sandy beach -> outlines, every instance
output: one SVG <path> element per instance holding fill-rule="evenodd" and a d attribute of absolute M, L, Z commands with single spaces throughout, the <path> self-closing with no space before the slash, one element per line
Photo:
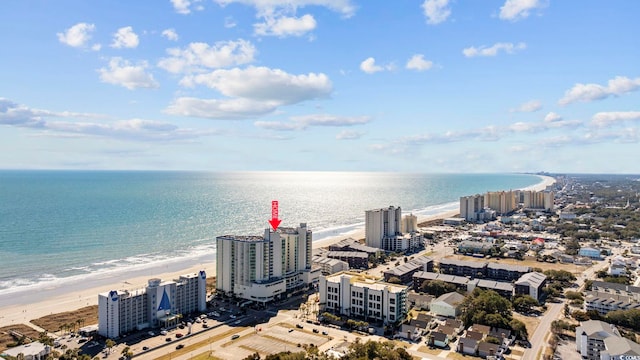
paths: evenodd
<path fill-rule="evenodd" d="M 121 289 L 133 290 L 145 287 L 149 278 L 160 278 L 166 280 L 175 279 L 183 274 L 196 273 L 200 270 L 205 270 L 209 277 L 215 275 L 215 259 L 213 255 L 192 260 L 177 261 L 164 263 L 160 266 L 153 266 L 132 271 L 116 271 L 99 275 L 88 279 L 62 285 L 53 285 L 45 289 L 39 288 L 32 291 L 20 291 L 13 293 L 0 294 L 0 327 L 22 323 L 26 324 L 31 320 L 50 314 L 73 310 L 89 305 L 96 305 L 98 300 L 98 294 L 112 290 Z M 325 247 L 349 237 L 357 239 L 364 238 L 364 226 L 351 231 L 313 242 L 313 248 Z M 418 223 L 455 216 L 459 211 L 454 210 L 428 216 L 418 216 Z M 541 176 L 541 182 L 524 189 L 539 191 L 554 183 L 556 179 L 546 176 Z"/>

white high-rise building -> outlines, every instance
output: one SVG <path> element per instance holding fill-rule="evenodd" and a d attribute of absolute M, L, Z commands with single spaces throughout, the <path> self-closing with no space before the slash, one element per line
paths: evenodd
<path fill-rule="evenodd" d="M 369 210 L 365 212 L 365 240 L 367 246 L 378 248 L 385 249 L 383 241 L 384 237 L 390 237 L 398 235 L 401 235 L 401 223 L 402 213 L 400 207 L 389 206 L 389 208 Z"/>
<path fill-rule="evenodd" d="M 183 314 L 193 313 L 197 311 L 201 312 L 206 310 L 206 274 L 204 270 L 196 274 L 186 274 L 173 281 L 163 281 L 159 279 L 150 279 L 146 288 L 133 291 L 121 290 L 114 290 L 99 294 L 98 302 L 99 306 L 99 315 L 98 333 L 103 336 L 114 339 L 124 333 L 144 328 L 161 326 L 168 327 L 175 326 Z"/>
<path fill-rule="evenodd" d="M 496 211 L 499 215 L 506 215 L 512 212 L 516 209 L 516 201 L 515 192 L 511 190 L 507 191 L 487 192 L 484 197 L 484 206 Z"/>
<path fill-rule="evenodd" d="M 265 229 L 264 236 L 247 236 L 227 235 L 216 237 L 217 252 L 216 265 L 216 290 L 227 295 L 259 302 L 267 302 L 275 299 L 290 291 L 310 284 L 317 280 L 321 269 L 312 269 L 312 231 L 307 228 L 306 224 L 302 223 L 298 228 L 279 227 L 275 232 L 270 229 Z"/>
<path fill-rule="evenodd" d="M 402 233 L 408 233 L 417 232 L 417 216 L 413 215 L 414 214 L 410 214 L 402 217 L 401 230 Z"/>
<path fill-rule="evenodd" d="M 542 209 L 546 211 L 550 211 L 553 210 L 554 204 L 554 193 L 551 191 L 522 191 L 523 201 L 523 208 L 528 209 Z"/>
<path fill-rule="evenodd" d="M 460 217 L 468 221 L 475 221 L 480 220 L 479 215 L 483 210 L 485 206 L 485 200 L 484 195 L 475 194 L 477 195 L 462 197 L 460 199 Z"/>

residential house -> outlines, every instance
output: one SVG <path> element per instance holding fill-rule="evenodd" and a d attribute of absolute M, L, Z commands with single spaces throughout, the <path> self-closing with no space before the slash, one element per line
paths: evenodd
<path fill-rule="evenodd" d="M 474 356 L 477 354 L 479 341 L 475 339 L 471 338 L 463 337 L 459 339 L 458 343 L 458 347 L 457 351 L 461 353 Z"/>
<path fill-rule="evenodd" d="M 429 345 L 441 348 L 444 348 L 448 346 L 449 342 L 450 339 L 448 335 L 437 331 L 433 331 L 429 336 Z"/>
<path fill-rule="evenodd" d="M 433 295 L 417 293 L 413 290 L 408 293 L 408 301 L 411 307 L 421 310 L 429 310 L 430 304 L 435 298 Z"/>
<path fill-rule="evenodd" d="M 478 343 L 478 356 L 483 357 L 481 358 L 486 358 L 490 356 L 494 356 L 497 354 L 500 347 L 499 345 L 483 341 Z"/>
<path fill-rule="evenodd" d="M 413 324 L 403 323 L 398 334 L 398 336 L 408 340 L 415 341 L 419 339 L 423 334 L 423 329 L 420 328 Z"/>
<path fill-rule="evenodd" d="M 442 295 L 433 301 L 430 306 L 430 311 L 434 314 L 441 316 L 452 317 L 456 317 L 459 313 L 459 305 L 465 300 L 465 296 L 460 294 L 456 292 L 450 292 Z"/>
<path fill-rule="evenodd" d="M 591 259 L 597 260 L 601 260 L 602 259 L 601 250 L 599 249 L 588 247 L 581 247 L 578 253 L 579 256 L 587 257 Z"/>

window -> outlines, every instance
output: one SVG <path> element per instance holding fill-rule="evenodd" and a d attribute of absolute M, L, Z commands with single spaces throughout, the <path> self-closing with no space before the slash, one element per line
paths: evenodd
<path fill-rule="evenodd" d="M 391 314 L 390 316 L 389 314 L 389 319 L 390 321 L 394 321 L 395 320 L 395 316 Z"/>
<path fill-rule="evenodd" d="M 395 298 L 390 298 L 390 304 L 395 304 Z"/>
<path fill-rule="evenodd" d="M 390 313 L 391 312 L 395 312 L 395 306 L 394 308 L 393 306 L 389 308 Z"/>
<path fill-rule="evenodd" d="M 352 291 L 352 297 L 356 297 L 356 292 L 354 291 Z"/>
<path fill-rule="evenodd" d="M 381 299 L 379 295 L 377 297 L 377 301 L 380 301 Z"/>

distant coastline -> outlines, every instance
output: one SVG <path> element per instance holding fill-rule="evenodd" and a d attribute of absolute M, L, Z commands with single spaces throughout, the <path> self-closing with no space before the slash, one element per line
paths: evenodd
<path fill-rule="evenodd" d="M 48 286 L 37 286 L 9 291 L 0 292 L 0 326 L 26 322 L 32 319 L 53 313 L 72 310 L 85 306 L 97 304 L 97 293 L 118 289 L 137 289 L 145 286 L 149 278 L 156 277 L 167 279 L 177 278 L 180 274 L 194 273 L 200 270 L 204 269 L 209 277 L 215 276 L 215 259 L 211 253 L 187 258 L 180 258 L 162 261 L 130 269 L 118 269 L 98 273 L 76 279 L 70 278 Z M 342 228 L 344 230 L 332 235 L 326 234 L 313 242 L 314 248 L 323 247 L 347 237 L 360 238 L 364 237 L 364 224 L 358 224 Z M 458 213 L 457 202 L 452 202 L 434 206 L 423 211 L 415 211 L 419 218 L 419 222 L 452 216 Z M 541 190 L 554 183 L 555 179 L 551 177 L 538 175 L 542 181 L 523 189 L 536 190 Z M 32 292 L 37 290 L 38 294 L 36 299 Z M 318 235 L 314 231 L 314 238 Z"/>

